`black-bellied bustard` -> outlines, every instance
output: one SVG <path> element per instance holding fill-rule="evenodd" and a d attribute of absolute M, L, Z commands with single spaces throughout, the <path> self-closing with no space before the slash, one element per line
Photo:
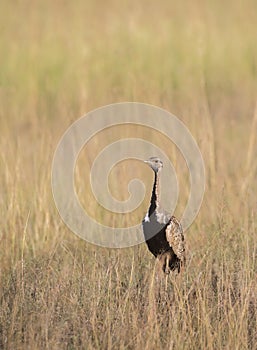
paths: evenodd
<path fill-rule="evenodd" d="M 145 161 L 152 169 L 154 172 L 154 181 L 150 205 L 147 213 L 142 223 L 143 225 L 143 231 L 146 243 L 150 251 L 160 262 L 163 271 L 168 274 L 172 271 L 177 270 L 179 273 L 181 267 L 185 262 L 185 253 L 184 236 L 181 224 L 176 218 L 163 210 L 160 205 L 159 196 L 160 172 L 163 166 L 162 161 L 157 157 L 152 157 Z"/>

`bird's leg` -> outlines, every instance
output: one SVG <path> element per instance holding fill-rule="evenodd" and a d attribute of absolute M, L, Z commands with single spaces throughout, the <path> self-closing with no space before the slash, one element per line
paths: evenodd
<path fill-rule="evenodd" d="M 169 268 L 170 260 L 170 256 L 169 252 L 166 252 L 159 255 L 158 260 L 159 258 L 160 264 L 162 269 L 165 274 L 169 274 L 170 272 L 170 266 Z"/>
<path fill-rule="evenodd" d="M 170 270 L 169 268 L 170 258 L 169 254 L 166 254 L 165 265 L 165 273 L 168 274 L 169 274 Z"/>

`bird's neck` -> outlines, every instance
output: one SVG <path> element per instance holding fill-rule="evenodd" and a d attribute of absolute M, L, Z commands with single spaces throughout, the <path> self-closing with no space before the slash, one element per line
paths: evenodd
<path fill-rule="evenodd" d="M 157 211 L 160 205 L 159 196 L 160 174 L 158 173 L 160 172 L 155 172 L 154 174 L 155 174 L 154 182 L 152 192 L 151 201 L 148 215 L 151 216 L 156 209 Z"/>

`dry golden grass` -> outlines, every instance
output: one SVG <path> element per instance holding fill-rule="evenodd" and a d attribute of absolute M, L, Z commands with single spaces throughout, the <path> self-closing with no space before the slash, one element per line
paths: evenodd
<path fill-rule="evenodd" d="M 3 1 L 0 14 L 1 31 L 0 42 L 0 153 L 1 224 L 0 240 L 0 349 L 247 349 L 255 349 L 257 342 L 257 208 L 256 195 L 257 109 L 256 105 L 257 71 L 256 19 L 257 6 L 255 1 L 209 1 L 197 0 L 185 3 L 162 1 L 120 2 L 113 0 L 108 2 L 80 1 L 75 2 L 61 1 Z M 157 105 L 171 111 L 183 120 L 196 138 L 205 160 L 207 180 L 205 198 L 197 220 L 186 233 L 188 256 L 187 269 L 179 276 L 160 277 L 155 269 L 155 262 L 144 244 L 129 249 L 113 250 L 97 247 L 79 239 L 64 226 L 53 203 L 50 180 L 52 158 L 59 139 L 70 123 L 87 112 L 102 105 L 121 101 L 139 101 Z M 183 163 L 177 151 L 172 148 L 171 155 L 179 174 L 182 188 L 187 186 Z M 86 166 L 90 166 L 101 141 L 98 135 L 87 151 Z M 135 216 L 143 216 L 147 205 L 147 199 Z M 151 140 L 165 144 L 160 136 L 148 135 Z M 183 209 L 184 201 L 183 195 L 177 213 Z M 78 177 L 78 184 L 83 187 L 83 178 Z M 151 177 L 146 181 L 150 192 Z"/>

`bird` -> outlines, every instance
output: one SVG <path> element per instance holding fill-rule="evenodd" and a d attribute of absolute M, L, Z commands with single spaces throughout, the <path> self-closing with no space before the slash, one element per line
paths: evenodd
<path fill-rule="evenodd" d="M 149 159 L 144 161 L 154 172 L 154 180 L 150 204 L 149 208 L 142 222 L 144 238 L 150 252 L 157 258 L 164 273 L 168 274 L 172 271 L 180 272 L 181 268 L 185 263 L 185 243 L 183 230 L 180 223 L 176 217 L 168 213 L 161 207 L 160 202 L 159 185 L 160 187 L 160 174 L 163 167 L 163 163 L 161 159 L 157 157 L 150 157 Z"/>

